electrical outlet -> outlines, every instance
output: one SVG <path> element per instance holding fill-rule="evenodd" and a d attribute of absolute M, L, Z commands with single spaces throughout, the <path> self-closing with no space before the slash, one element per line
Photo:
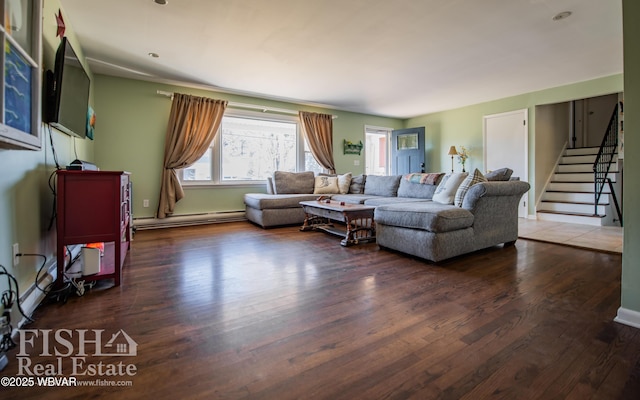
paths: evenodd
<path fill-rule="evenodd" d="M 13 266 L 17 266 L 19 263 L 19 257 L 18 255 L 20 252 L 18 243 L 14 243 L 13 246 L 12 255 L 13 253 Z"/>
<path fill-rule="evenodd" d="M 143 207 L 149 207 L 149 199 L 144 199 L 143 202 Z"/>
<path fill-rule="evenodd" d="M 360 160 L 354 160 L 354 166 L 359 166 L 360 164 Z"/>

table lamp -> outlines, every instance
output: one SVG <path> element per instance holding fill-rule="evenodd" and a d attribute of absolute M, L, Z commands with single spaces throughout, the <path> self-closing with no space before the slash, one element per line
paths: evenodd
<path fill-rule="evenodd" d="M 451 162 L 452 166 L 451 170 L 452 174 L 454 171 L 453 167 L 454 163 L 454 156 L 458 155 L 458 153 L 455 147 L 456 146 L 451 146 L 448 153 L 451 157 Z"/>

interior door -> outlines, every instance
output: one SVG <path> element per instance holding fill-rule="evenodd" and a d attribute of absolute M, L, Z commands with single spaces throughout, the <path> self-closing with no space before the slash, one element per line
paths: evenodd
<path fill-rule="evenodd" d="M 506 167 L 514 171 L 512 176 L 528 182 L 528 109 L 490 115 L 483 117 L 484 143 L 484 164 L 486 171 L 490 171 Z M 526 218 L 528 213 L 527 198 L 525 193 L 519 207 L 519 217 Z"/>
<path fill-rule="evenodd" d="M 424 172 L 425 164 L 425 127 L 412 128 L 392 131 L 391 140 L 391 175 L 402 175 L 410 173 L 415 173 Z"/>

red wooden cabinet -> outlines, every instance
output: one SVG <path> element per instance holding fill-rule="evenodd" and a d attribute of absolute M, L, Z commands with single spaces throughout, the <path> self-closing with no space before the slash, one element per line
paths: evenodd
<path fill-rule="evenodd" d="M 65 261 L 65 245 L 105 242 L 105 253 L 102 259 L 100 273 L 82 277 L 86 281 L 93 281 L 103 279 L 114 279 L 115 286 L 120 286 L 121 269 L 128 251 L 130 240 L 131 206 L 131 197 L 129 179 L 129 173 L 122 171 L 73 171 L 59 170 L 57 174 L 57 192 L 56 196 L 57 224 L 57 273 L 56 286 L 60 287 L 64 284 Z"/>

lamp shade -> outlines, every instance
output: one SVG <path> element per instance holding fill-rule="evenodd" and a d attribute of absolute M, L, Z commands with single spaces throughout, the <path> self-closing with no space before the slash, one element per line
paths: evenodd
<path fill-rule="evenodd" d="M 455 147 L 456 146 L 451 146 L 449 150 L 448 155 L 453 156 L 458 155 L 458 153 Z"/>

